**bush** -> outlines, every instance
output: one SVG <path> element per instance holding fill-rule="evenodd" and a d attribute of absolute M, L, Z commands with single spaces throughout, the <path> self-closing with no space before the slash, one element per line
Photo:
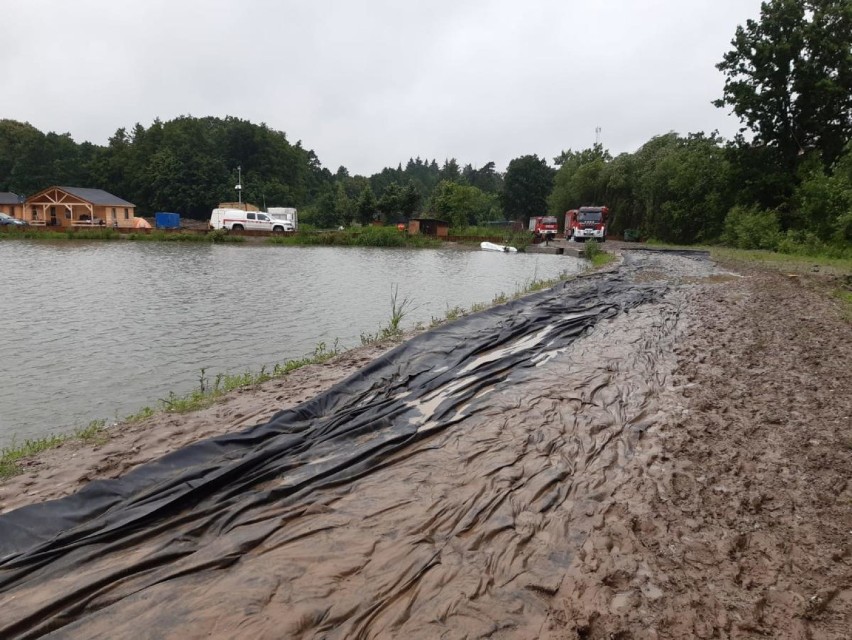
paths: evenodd
<path fill-rule="evenodd" d="M 817 257 L 817 256 L 842 259 L 852 257 L 852 244 L 839 238 L 830 243 L 823 242 L 815 233 L 808 231 L 797 231 L 789 230 L 779 243 L 777 248 L 778 252 L 791 255 L 797 255 Z"/>
<path fill-rule="evenodd" d="M 584 243 L 584 253 L 587 258 L 593 261 L 597 255 L 601 253 L 601 249 L 597 241 L 593 240 L 589 240 Z"/>
<path fill-rule="evenodd" d="M 834 224 L 834 234 L 833 238 L 835 243 L 840 244 L 852 244 L 852 209 L 837 218 Z"/>
<path fill-rule="evenodd" d="M 410 234 L 400 231 L 395 227 L 364 226 L 350 228 L 343 231 L 330 231 L 306 233 L 301 230 L 296 234 L 270 237 L 267 242 L 271 244 L 294 245 L 351 246 L 374 247 L 429 247 L 440 246 L 440 242 L 429 236 L 421 234 Z"/>
<path fill-rule="evenodd" d="M 755 249 L 774 250 L 778 247 L 781 237 L 779 221 L 775 212 L 752 207 L 734 206 L 727 214 L 724 224 L 723 242 L 730 246 L 743 249 Z"/>

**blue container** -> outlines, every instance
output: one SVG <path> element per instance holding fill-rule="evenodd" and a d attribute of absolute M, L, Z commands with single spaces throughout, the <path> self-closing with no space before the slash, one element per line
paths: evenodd
<path fill-rule="evenodd" d="M 155 212 L 155 225 L 157 229 L 175 229 L 180 228 L 180 216 L 178 213 L 160 212 Z"/>

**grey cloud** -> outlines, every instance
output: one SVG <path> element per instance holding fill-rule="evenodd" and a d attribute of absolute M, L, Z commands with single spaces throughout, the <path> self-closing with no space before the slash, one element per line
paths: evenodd
<path fill-rule="evenodd" d="M 104 0 L 13 0 L 4 6 L 5 17 L 21 37 L 21 46 L 4 48 L 0 62 L 7 96 L 21 96 L 5 103 L 3 117 L 25 120 L 45 131 L 70 132 L 75 139 L 103 144 L 117 128 L 185 114 L 243 117 L 285 131 L 291 141 L 302 140 L 332 172 L 342 163 L 353 173 L 368 174 L 416 155 L 441 160 L 450 157 L 479 166 L 494 160 L 501 169 L 516 156 L 534 152 L 549 160 L 565 148 L 582 148 L 594 143 L 596 126 L 601 126 L 603 143 L 614 153 L 631 151 L 655 134 L 719 129 L 725 136 L 734 134 L 739 124 L 709 103 L 721 93 L 722 77 L 713 67 L 727 49 L 737 25 L 758 15 L 760 0 L 608 0 L 581 2 L 574 0 L 439 2 L 393 2 L 389 0 L 294 2 L 251 0 L 117 2 Z"/>

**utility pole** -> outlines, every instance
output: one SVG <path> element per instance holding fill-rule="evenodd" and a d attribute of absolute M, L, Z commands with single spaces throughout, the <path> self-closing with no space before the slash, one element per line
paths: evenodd
<path fill-rule="evenodd" d="M 242 185 L 241 184 L 241 165 L 238 165 L 238 182 L 235 188 L 237 190 L 238 196 L 238 201 L 240 205 L 242 203 L 241 198 Z"/>
<path fill-rule="evenodd" d="M 601 132 L 602 130 L 600 126 L 595 127 L 595 144 L 597 147 L 600 143 Z"/>

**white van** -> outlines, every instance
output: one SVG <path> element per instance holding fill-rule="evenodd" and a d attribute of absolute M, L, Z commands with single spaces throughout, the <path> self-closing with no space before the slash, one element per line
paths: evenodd
<path fill-rule="evenodd" d="M 245 211 L 238 209 L 214 209 L 211 215 L 210 224 L 210 229 L 245 230 L 261 230 L 281 233 L 294 230 L 292 223 L 274 219 L 264 212 L 250 211 Z"/>

